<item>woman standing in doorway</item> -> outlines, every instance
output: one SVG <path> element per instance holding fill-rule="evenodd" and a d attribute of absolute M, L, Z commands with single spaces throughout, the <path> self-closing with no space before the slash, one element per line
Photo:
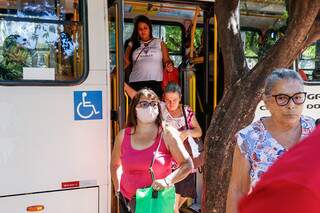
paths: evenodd
<path fill-rule="evenodd" d="M 141 15 L 136 17 L 134 23 L 134 29 L 127 48 L 125 52 L 125 68 L 131 67 L 131 72 L 129 78 L 129 85 L 137 91 L 141 89 L 146 87 L 152 89 L 158 96 L 160 99 L 162 96 L 162 92 L 161 83 L 163 79 L 163 69 L 166 68 L 169 72 L 173 70 L 172 62 L 169 57 L 168 49 L 167 48 L 162 40 L 158 38 L 154 38 L 152 34 L 152 28 L 151 21 L 145 16 Z"/>
<path fill-rule="evenodd" d="M 160 102 L 162 116 L 165 121 L 176 129 L 180 132 L 180 138 L 184 143 L 186 147 L 188 142 L 191 148 L 189 137 L 194 138 L 198 138 L 202 136 L 202 131 L 200 126 L 196 118 L 195 114 L 192 110 L 190 106 L 184 105 L 181 104 L 182 93 L 179 85 L 174 83 L 169 83 L 166 87 L 164 91 L 164 102 Z M 196 172 L 194 169 L 186 178 L 179 182 L 175 184 L 176 190 L 176 196 L 175 213 L 179 213 L 179 209 L 188 198 L 196 198 Z M 137 92 L 125 83 L 124 89 L 128 94 L 131 98 L 135 96 Z"/>
<path fill-rule="evenodd" d="M 167 125 L 163 125 L 162 122 L 159 99 L 153 91 L 149 89 L 143 89 L 138 91 L 132 100 L 129 112 L 127 128 L 120 131 L 116 138 L 111 158 L 111 173 L 115 191 L 119 193 L 120 197 L 120 208 L 122 213 L 134 212 L 130 201 L 133 199 L 137 189 L 152 186 L 154 190 L 159 191 L 169 187 L 185 178 L 189 174 L 192 169 L 192 160 L 185 149 L 177 131 L 173 128 Z M 152 169 L 156 179 L 153 182 L 151 176 L 149 169 L 155 150 L 159 147 Z M 179 166 L 175 171 L 172 171 L 172 161 L 175 160 Z M 120 179 L 120 169 L 122 166 L 122 173 Z"/>

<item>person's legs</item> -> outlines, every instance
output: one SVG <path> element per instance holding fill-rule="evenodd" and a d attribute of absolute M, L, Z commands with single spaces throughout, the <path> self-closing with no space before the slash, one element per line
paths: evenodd
<path fill-rule="evenodd" d="M 128 211 L 128 206 L 129 202 L 120 192 L 119 197 L 119 212 L 122 213 L 130 213 L 129 209 Z"/>
<path fill-rule="evenodd" d="M 182 205 L 189 199 L 186 197 L 181 197 L 181 195 L 179 201 L 178 205 L 179 209 L 183 206 Z"/>
<path fill-rule="evenodd" d="M 174 213 L 179 213 L 179 209 L 180 209 L 179 205 L 181 196 L 179 195 L 181 194 L 176 194 L 175 204 L 174 209 Z"/>
<path fill-rule="evenodd" d="M 184 204 L 189 197 L 193 199 L 196 198 L 195 178 L 195 173 L 190 173 L 186 178 L 179 182 L 175 184 L 176 192 L 176 198 L 175 209 L 175 213 L 179 213 L 179 211 L 180 207 Z"/>

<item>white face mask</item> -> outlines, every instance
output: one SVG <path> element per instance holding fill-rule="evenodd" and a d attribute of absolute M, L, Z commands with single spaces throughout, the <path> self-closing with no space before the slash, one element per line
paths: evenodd
<path fill-rule="evenodd" d="M 158 107 L 147 106 L 149 107 L 145 108 L 136 108 L 137 117 L 141 122 L 146 123 L 151 123 L 155 121 L 156 120 L 159 113 L 159 111 Z"/>

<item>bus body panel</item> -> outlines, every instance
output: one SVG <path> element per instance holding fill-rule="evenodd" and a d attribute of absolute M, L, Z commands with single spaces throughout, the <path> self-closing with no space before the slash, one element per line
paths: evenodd
<path fill-rule="evenodd" d="M 54 192 L 42 193 L 23 195 L 1 198 L 0 201 L 0 212 L 16 213 L 31 212 L 26 210 L 28 207 L 37 206 L 44 209 L 41 211 L 36 211 L 34 212 L 57 213 L 65 213 L 69 212 L 80 213 L 87 213 L 98 212 L 99 187 L 93 187 L 95 188 L 90 188 L 71 190 L 58 191 Z"/>
<path fill-rule="evenodd" d="M 5 149 L 1 149 L 0 167 L 2 172 L 2 180 L 0 184 L 0 195 L 8 195 L 43 191 L 61 189 L 62 182 L 79 181 L 83 184 L 79 186 L 107 185 L 107 158 L 108 154 L 107 149 L 107 136 L 106 98 L 102 99 L 103 119 L 99 120 L 74 120 L 74 104 L 73 95 L 74 91 L 102 91 L 102 97 L 108 96 L 104 85 L 95 84 L 95 79 L 105 78 L 105 73 L 101 72 L 91 72 L 89 77 L 92 81 L 92 84 L 84 86 L 68 87 L 0 87 L 0 96 L 7 97 L 0 102 L 0 109 L 3 114 L 2 117 L 3 121 L 0 125 L 0 133 L 1 143 Z"/>
<path fill-rule="evenodd" d="M 0 151 L 0 167 L 1 173 L 0 194 L 0 212 L 24 212 L 11 207 L 22 203 L 25 212 L 26 200 L 44 196 L 48 202 L 56 203 L 56 209 L 44 212 L 84 212 L 88 213 L 99 212 L 109 212 L 111 208 L 111 184 L 109 172 L 110 152 L 110 90 L 108 72 L 108 47 L 106 2 L 100 1 L 87 1 L 88 9 L 88 30 L 89 74 L 85 81 L 78 85 L 54 86 L 16 86 L 12 87 L 0 86 L 0 109 L 2 113 L 0 127 L 0 141 L 3 147 Z M 102 119 L 92 120 L 75 120 L 74 95 L 78 91 L 98 91 L 102 93 Z M 72 191 L 62 189 L 66 187 L 89 187 L 90 186 L 99 186 L 99 188 L 89 189 L 89 193 L 79 190 Z M 28 195 L 10 196 L 27 193 L 36 193 L 61 189 L 64 191 Z M 59 207 L 57 198 L 64 199 L 66 203 Z M 74 186 L 71 183 L 79 183 Z M 63 206 L 69 206 L 68 210 Z"/>
<path fill-rule="evenodd" d="M 88 0 L 88 15 L 87 19 L 88 19 L 89 47 L 89 60 L 90 70 L 102 70 L 107 71 L 107 62 L 109 49 L 107 44 L 108 40 L 108 28 L 107 21 L 108 19 L 107 8 L 103 0 L 98 0 L 92 1 Z"/>

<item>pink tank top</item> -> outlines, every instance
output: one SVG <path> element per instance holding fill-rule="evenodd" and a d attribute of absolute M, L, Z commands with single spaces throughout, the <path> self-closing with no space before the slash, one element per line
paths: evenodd
<path fill-rule="evenodd" d="M 142 188 L 149 187 L 152 183 L 151 173 L 150 175 L 149 169 L 154 153 L 156 150 L 159 143 L 161 142 L 157 156 L 155 157 L 155 161 L 152 167 L 155 175 L 155 179 L 161 179 L 166 177 L 171 173 L 172 157 L 162 138 L 160 141 L 160 135 L 158 135 L 154 143 L 149 147 L 143 150 L 135 150 L 131 145 L 131 127 L 125 129 L 125 133 L 121 147 L 121 161 L 123 172 L 121 177 L 120 186 L 120 191 L 126 198 L 130 200 L 135 195 L 137 188 Z"/>

